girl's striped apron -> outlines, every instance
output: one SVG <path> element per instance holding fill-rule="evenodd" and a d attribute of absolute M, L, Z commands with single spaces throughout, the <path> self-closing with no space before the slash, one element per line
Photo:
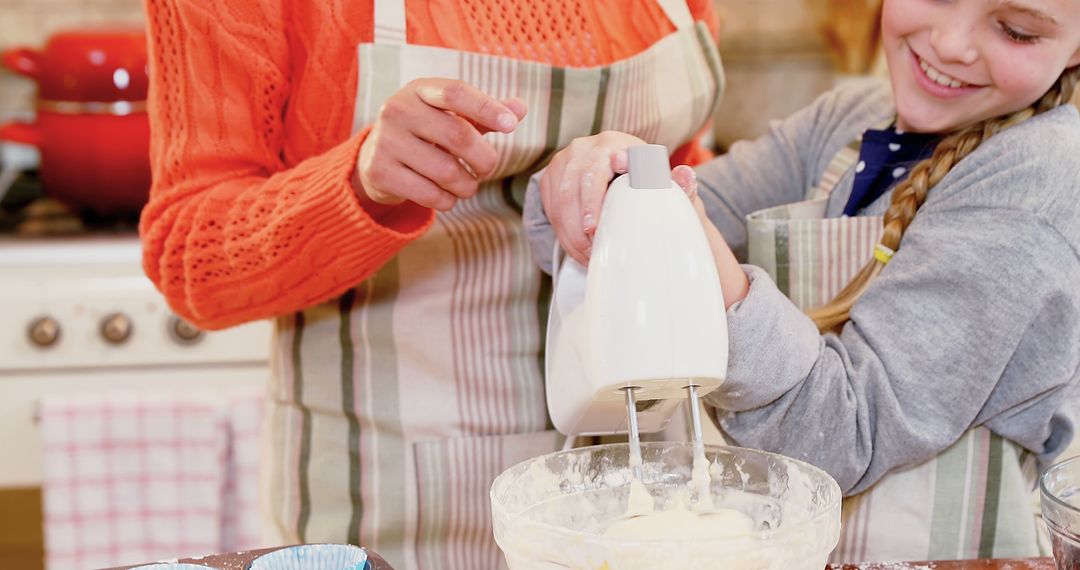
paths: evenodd
<path fill-rule="evenodd" d="M 983 427 L 970 429 L 953 445 L 931 460 L 890 473 L 865 492 L 845 499 L 842 510 L 843 532 L 832 562 L 891 561 L 921 559 L 927 560 L 1033 556 L 1040 555 L 1032 499 L 1036 476 L 1035 457 Z M 842 182 L 850 183 L 859 152 L 859 140 L 837 153 L 817 187 L 810 190 L 805 201 L 759 211 L 748 216 L 749 262 L 765 269 L 795 304 L 803 309 L 823 305 L 839 292 L 870 258 L 883 230 L 882 216 L 865 216 L 825 218 L 828 195 Z"/>
<path fill-rule="evenodd" d="M 713 115 L 723 82 L 719 57 L 706 25 L 694 22 L 683 0 L 660 1 L 677 30 L 635 57 L 597 68 L 566 68 L 454 50 L 405 44 L 404 0 L 375 0 L 376 42 L 358 46 L 359 83 L 353 127 L 359 131 L 374 121 L 382 102 L 411 80 L 427 76 L 461 79 L 499 98 L 518 96 L 528 103 L 529 114 L 513 134 L 488 133 L 500 156 L 496 171 L 475 196 L 438 215 L 434 227 L 366 281 L 337 299 L 278 320 L 268 435 L 266 439 L 264 504 L 273 539 L 285 542 L 347 542 L 371 547 L 399 570 L 442 569 L 480 570 L 504 566 L 491 534 L 489 486 L 498 473 L 520 460 L 559 449 L 562 441 L 547 419 L 541 360 L 549 287 L 532 260 L 519 215 L 528 177 L 571 140 L 613 128 L 674 149 L 689 140 Z"/>

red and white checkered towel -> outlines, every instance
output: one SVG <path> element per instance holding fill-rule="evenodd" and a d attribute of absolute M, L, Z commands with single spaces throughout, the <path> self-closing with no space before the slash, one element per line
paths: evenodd
<path fill-rule="evenodd" d="M 276 546 L 263 543 L 261 539 L 261 522 L 259 510 L 259 471 L 261 422 L 266 403 L 263 390 L 234 391 L 229 398 L 229 451 L 227 455 L 226 486 L 222 528 L 223 534 L 221 548 L 216 552 L 229 552 L 254 549 L 265 546 Z"/>
<path fill-rule="evenodd" d="M 45 464 L 43 488 L 47 568 L 55 569 L 104 567 L 213 553 L 257 546 L 258 511 L 253 499 L 246 497 L 249 486 L 235 481 L 257 480 L 257 431 L 262 408 L 252 403 L 262 395 L 241 391 L 226 398 L 183 394 L 148 394 L 128 393 L 58 396 L 42 402 L 40 411 Z"/>

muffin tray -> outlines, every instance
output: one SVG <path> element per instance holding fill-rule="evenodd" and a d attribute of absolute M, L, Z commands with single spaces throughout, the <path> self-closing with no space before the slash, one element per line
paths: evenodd
<path fill-rule="evenodd" d="M 376 554 L 356 546 L 339 544 L 314 544 L 282 547 L 212 555 L 196 558 L 162 561 L 140 565 L 120 567 L 111 570 L 318 570 L 394 570 L 391 566 Z"/>

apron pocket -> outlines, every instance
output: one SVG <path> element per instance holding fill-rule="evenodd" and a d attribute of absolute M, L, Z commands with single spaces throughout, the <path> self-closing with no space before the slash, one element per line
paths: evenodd
<path fill-rule="evenodd" d="M 503 557 L 493 539 L 489 493 L 491 484 L 498 475 L 511 466 L 527 459 L 559 450 L 566 438 L 554 430 L 541 432 L 495 436 L 454 438 L 416 442 L 413 446 L 418 489 L 417 538 L 417 558 L 420 570 L 491 570 L 505 568 Z"/>

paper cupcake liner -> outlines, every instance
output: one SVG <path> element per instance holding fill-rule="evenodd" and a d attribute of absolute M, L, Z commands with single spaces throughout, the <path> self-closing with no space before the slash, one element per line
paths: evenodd
<path fill-rule="evenodd" d="M 367 565 L 367 553 L 363 548 L 351 545 L 337 544 L 316 544 L 289 547 L 273 551 L 257 558 L 250 564 L 250 570 L 364 570 Z"/>

